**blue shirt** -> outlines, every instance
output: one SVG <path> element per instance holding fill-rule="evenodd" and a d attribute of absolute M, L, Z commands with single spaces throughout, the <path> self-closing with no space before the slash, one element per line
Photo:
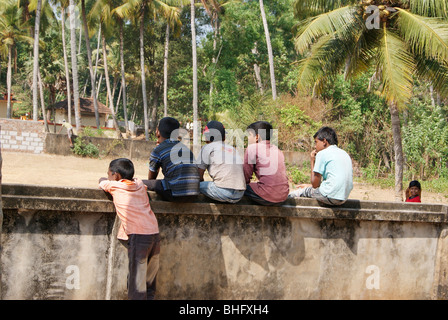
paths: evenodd
<path fill-rule="evenodd" d="M 190 149 L 179 141 L 176 141 L 167 139 L 162 142 L 151 152 L 149 164 L 149 170 L 156 173 L 159 168 L 162 168 L 163 177 L 162 184 L 165 190 L 171 190 L 173 197 L 182 196 L 199 195 L 199 175 L 197 166 L 195 163 L 194 156 Z"/>
<path fill-rule="evenodd" d="M 317 153 L 315 161 L 314 172 L 321 174 L 323 180 L 319 188 L 320 193 L 328 198 L 340 200 L 347 200 L 350 193 L 353 188 L 353 175 L 352 162 L 350 156 L 343 150 L 334 145 L 331 145 Z"/>

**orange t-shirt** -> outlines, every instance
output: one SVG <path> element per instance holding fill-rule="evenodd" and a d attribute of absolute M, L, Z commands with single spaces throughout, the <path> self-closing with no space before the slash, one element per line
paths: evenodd
<path fill-rule="evenodd" d="M 99 187 L 112 195 L 115 208 L 118 215 L 121 221 L 121 225 L 117 237 L 118 239 L 127 240 L 129 234 L 155 234 L 159 233 L 158 224 L 157 220 L 151 208 L 147 192 L 147 188 L 140 179 L 136 178 L 132 180 L 123 179 L 119 181 L 115 181 L 105 180 L 99 183 Z"/>

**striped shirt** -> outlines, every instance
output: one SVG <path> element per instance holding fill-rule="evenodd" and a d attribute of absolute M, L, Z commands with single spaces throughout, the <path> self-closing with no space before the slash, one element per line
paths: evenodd
<path fill-rule="evenodd" d="M 164 178 L 162 180 L 162 184 L 165 190 L 171 190 L 173 197 L 199 195 L 199 179 L 198 169 L 193 154 L 190 149 L 179 141 L 177 141 L 166 139 L 155 148 L 151 153 L 149 163 L 149 170 L 156 173 L 161 167 Z"/>

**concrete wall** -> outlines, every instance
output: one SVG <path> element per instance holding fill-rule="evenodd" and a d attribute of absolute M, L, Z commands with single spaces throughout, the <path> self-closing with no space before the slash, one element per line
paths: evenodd
<path fill-rule="evenodd" d="M 151 204 L 158 219 L 162 239 L 160 269 L 157 281 L 157 299 L 445 299 L 448 291 L 448 240 L 447 236 L 448 218 L 447 206 L 442 205 L 399 203 L 385 203 L 350 200 L 343 207 L 333 208 L 322 206 L 312 199 L 289 200 L 279 207 L 263 207 L 252 204 L 245 199 L 235 205 L 210 202 L 201 197 L 196 203 L 171 203 L 162 201 L 154 194 L 150 192 Z M 115 240 L 114 229 L 115 214 L 112 203 L 101 190 L 15 185 L 2 185 L 4 218 L 2 238 L 1 269 L 2 299 L 105 299 L 107 295 L 114 299 L 126 299 L 127 256 L 124 247 Z"/>
<path fill-rule="evenodd" d="M 0 125 L 1 129 L 0 134 L 1 150 L 8 151 L 34 153 L 38 154 L 43 153 L 44 149 L 45 134 L 43 122 L 36 121 L 9 119 L 0 119 Z"/>

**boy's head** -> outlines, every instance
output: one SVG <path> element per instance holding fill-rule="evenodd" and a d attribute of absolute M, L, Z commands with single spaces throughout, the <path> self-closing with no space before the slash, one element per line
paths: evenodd
<path fill-rule="evenodd" d="M 165 117 L 160 120 L 158 125 L 157 132 L 158 137 L 159 139 L 159 135 L 164 139 L 168 139 L 172 136 L 171 135 L 174 130 L 179 129 L 180 125 L 179 121 L 177 119 L 170 117 Z"/>
<path fill-rule="evenodd" d="M 419 181 L 415 180 L 414 180 L 409 183 L 408 191 L 409 189 L 409 195 L 410 197 L 414 197 L 418 195 L 420 195 L 421 191 L 421 185 Z"/>
<path fill-rule="evenodd" d="M 109 166 L 108 175 L 108 179 L 118 181 L 122 179 L 132 180 L 134 175 L 134 166 L 131 160 L 124 158 L 120 158 L 111 161 Z"/>
<path fill-rule="evenodd" d="M 208 122 L 203 131 L 203 133 L 207 142 L 221 141 L 225 141 L 225 129 L 222 123 L 218 121 L 212 121 Z"/>
<path fill-rule="evenodd" d="M 251 124 L 247 127 L 247 131 L 249 132 L 249 143 L 259 142 L 265 140 L 269 141 L 271 137 L 271 133 L 273 129 L 272 125 L 268 122 L 264 121 L 258 121 Z"/>
<path fill-rule="evenodd" d="M 318 151 L 322 150 L 331 145 L 338 145 L 338 141 L 336 133 L 333 128 L 327 127 L 322 127 L 317 131 L 313 137 L 315 139 L 316 149 Z"/>

